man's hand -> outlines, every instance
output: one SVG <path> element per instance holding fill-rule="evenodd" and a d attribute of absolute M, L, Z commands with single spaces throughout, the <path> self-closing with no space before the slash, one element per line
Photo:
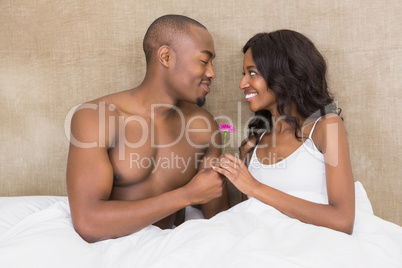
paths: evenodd
<path fill-rule="evenodd" d="M 204 204 L 216 198 L 221 197 L 223 189 L 225 182 L 225 178 L 218 173 L 214 171 L 210 168 L 200 170 L 198 173 L 188 184 L 183 187 L 185 190 L 190 201 L 191 205 L 200 204 Z"/>

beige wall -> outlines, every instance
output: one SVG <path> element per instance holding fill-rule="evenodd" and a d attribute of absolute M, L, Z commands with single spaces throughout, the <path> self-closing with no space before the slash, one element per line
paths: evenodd
<path fill-rule="evenodd" d="M 214 63 L 217 77 L 213 83 L 213 92 L 209 95 L 207 107 L 215 116 L 227 116 L 232 118 L 237 128 L 241 130 L 250 115 L 238 87 L 242 70 L 242 59 L 241 48 L 248 39 L 257 32 L 288 28 L 302 32 L 312 39 L 328 60 L 330 86 L 343 110 L 343 114 L 348 132 L 355 179 L 363 183 L 373 204 L 376 215 L 402 225 L 401 120 L 402 36 L 402 6 L 399 0 L 311 1 L 261 1 L 214 1 L 210 0 L 198 1 L 100 1 L 56 0 L 52 1 L 36 0 L 28 1 L 0 0 L 0 89 L 1 121 L 0 144 L 0 195 L 66 195 L 65 170 L 68 143 L 64 128 L 65 119 L 70 109 L 80 103 L 110 93 L 135 87 L 142 79 L 144 74 L 144 59 L 141 44 L 146 29 L 153 20 L 163 14 L 174 13 L 183 14 L 197 19 L 209 29 L 215 40 L 217 57 Z M 237 147 L 244 133 L 238 130 L 233 148 Z"/>

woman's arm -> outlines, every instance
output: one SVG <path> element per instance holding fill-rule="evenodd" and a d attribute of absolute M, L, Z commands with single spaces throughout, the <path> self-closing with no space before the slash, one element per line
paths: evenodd
<path fill-rule="evenodd" d="M 316 127 L 316 130 L 313 135 L 313 139 L 318 149 L 324 154 L 327 188 L 329 204 L 319 204 L 295 197 L 261 183 L 252 176 L 241 160 L 227 153 L 222 157 L 221 166 L 213 169 L 226 176 L 237 188 L 245 194 L 252 196 L 269 205 L 277 209 L 290 217 L 295 218 L 303 222 L 329 228 L 351 234 L 353 229 L 355 210 L 354 182 L 350 162 L 348 144 L 344 127 L 342 120 L 337 116 L 329 116 L 322 118 Z"/>

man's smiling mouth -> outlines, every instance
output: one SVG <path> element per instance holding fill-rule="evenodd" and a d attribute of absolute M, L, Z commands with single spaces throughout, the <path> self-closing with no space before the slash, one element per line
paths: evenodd
<path fill-rule="evenodd" d="M 210 83 L 201 83 L 201 84 L 206 92 L 209 93 L 211 89 L 210 88 Z"/>

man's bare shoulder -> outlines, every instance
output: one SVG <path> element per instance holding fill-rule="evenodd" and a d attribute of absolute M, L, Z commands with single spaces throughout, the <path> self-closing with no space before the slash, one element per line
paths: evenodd
<path fill-rule="evenodd" d="M 91 137 L 91 141 L 96 138 L 94 137 L 103 136 L 98 133 L 101 133 L 108 136 L 109 120 L 112 118 L 118 117 L 124 109 L 124 103 L 122 100 L 127 99 L 128 91 L 122 91 L 112 94 L 106 95 L 96 99 L 88 101 L 78 106 L 73 115 L 71 121 L 71 130 L 73 135 L 80 136 L 86 136 Z"/>
<path fill-rule="evenodd" d="M 74 114 L 75 117 L 87 117 L 91 118 L 92 117 L 97 118 L 104 115 L 118 115 L 121 111 L 125 110 L 124 105 L 125 107 L 125 102 L 130 95 L 129 91 L 122 91 L 103 96 L 96 99 L 91 100 L 79 105 Z"/>

